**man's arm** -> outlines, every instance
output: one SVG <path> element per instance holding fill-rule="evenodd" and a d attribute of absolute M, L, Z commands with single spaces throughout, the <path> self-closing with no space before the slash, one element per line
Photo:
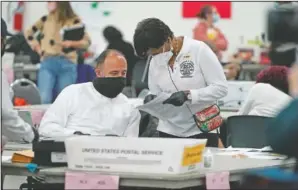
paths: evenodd
<path fill-rule="evenodd" d="M 207 85 L 208 86 L 200 89 L 190 89 L 191 98 L 192 98 L 191 102 L 193 103 L 206 102 L 210 102 L 215 101 L 227 95 L 228 91 L 228 87 L 226 77 L 225 77 L 223 69 L 217 57 L 213 51 L 203 42 L 201 42 L 202 44 L 198 53 L 197 58 L 197 66 L 200 67 L 203 76 Z"/>
<path fill-rule="evenodd" d="M 54 137 L 69 136 L 73 134 L 74 134 L 75 130 L 67 128 L 67 124 L 68 118 L 71 112 L 72 112 L 73 102 L 73 97 L 75 97 L 76 93 L 73 89 L 73 85 L 66 87 L 59 95 L 55 101 L 50 107 L 44 115 L 39 128 L 39 133 L 41 136 L 50 137 Z"/>
<path fill-rule="evenodd" d="M 21 118 L 19 116 L 17 111 L 13 109 L 13 106 L 9 93 L 10 88 L 5 74 L 2 70 L 2 110 L 1 108 L 2 114 L 2 135 L 6 136 L 9 140 L 21 142 L 22 141 L 28 142 L 32 142 L 35 136 L 34 137 L 33 127 L 28 124 Z"/>
<path fill-rule="evenodd" d="M 136 109 L 133 109 L 132 113 L 131 114 L 131 118 L 127 127 L 127 128 L 124 133 L 124 136 L 129 137 L 138 137 L 139 135 L 139 128 L 141 116 L 140 112 Z"/>
<path fill-rule="evenodd" d="M 278 153 L 283 154 L 290 156 L 298 156 L 298 151 L 297 147 L 298 141 L 298 99 L 295 99 L 276 117 L 274 119 L 268 126 L 267 132 L 267 136 L 269 144 L 272 148 L 272 149 Z"/>

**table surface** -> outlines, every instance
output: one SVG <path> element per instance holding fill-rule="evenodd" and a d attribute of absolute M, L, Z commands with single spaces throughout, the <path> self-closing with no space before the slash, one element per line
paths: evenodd
<path fill-rule="evenodd" d="M 208 169 L 202 168 L 197 172 L 184 174 L 174 175 L 166 175 L 131 173 L 120 173 L 100 172 L 100 174 L 116 175 L 121 177 L 120 186 L 150 187 L 165 188 L 172 188 L 174 189 L 188 187 L 203 185 L 205 177 L 207 173 L 214 173 L 226 171 L 230 171 L 230 181 L 235 181 L 240 180 L 242 174 L 247 171 L 251 169 L 256 169 L 272 167 L 278 166 L 282 165 L 286 167 L 292 167 L 296 161 L 292 160 L 287 163 L 281 160 L 264 160 L 260 159 L 244 158 L 240 159 L 227 155 L 214 155 L 214 164 L 212 168 Z M 53 167 L 51 168 L 40 168 L 38 175 L 45 176 L 48 183 L 64 183 L 65 172 L 68 171 L 67 167 Z M 7 162 L 2 162 L 3 173 L 13 175 L 13 173 L 20 175 L 37 175 L 26 171 L 25 164 L 18 164 Z M 13 149 L 18 150 L 31 148 L 31 144 L 18 144 L 9 142 L 5 148 L 4 155 L 7 155 L 7 152 L 13 153 Z M 213 153 L 217 152 L 221 152 L 226 151 L 223 149 L 210 148 Z"/>

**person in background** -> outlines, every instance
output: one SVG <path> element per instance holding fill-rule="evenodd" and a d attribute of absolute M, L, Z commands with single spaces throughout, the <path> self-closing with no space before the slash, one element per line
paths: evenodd
<path fill-rule="evenodd" d="M 127 69 L 127 63 L 125 57 L 119 52 L 115 50 L 106 50 L 96 59 L 97 65 L 95 70 L 96 72 L 97 78 L 92 82 L 71 85 L 65 88 L 46 112 L 41 122 L 39 129 L 40 135 L 48 137 L 67 136 L 75 134 L 104 135 L 114 135 L 121 136 L 138 137 L 139 133 L 139 125 L 141 116 L 138 110 L 128 102 L 128 98 L 121 93 L 125 85 Z"/>
<path fill-rule="evenodd" d="M 216 56 L 208 46 L 204 42 L 195 40 L 184 36 L 175 36 L 169 27 L 162 21 L 156 18 L 147 18 L 138 23 L 134 35 L 134 46 L 138 55 L 142 57 L 148 56 L 152 57 L 149 68 L 148 81 L 149 89 L 153 97 L 162 93 L 169 94 L 169 98 L 162 103 L 167 104 L 171 104 L 177 107 L 185 109 L 176 117 L 170 120 L 159 120 L 158 129 L 160 137 L 167 138 L 201 138 L 208 139 L 207 146 L 219 147 L 220 140 L 217 134 L 212 132 L 206 134 L 202 133 L 194 121 L 193 114 L 201 111 L 206 108 L 212 106 L 219 99 L 225 96 L 228 90 L 227 83 L 222 67 Z M 192 111 L 185 108 L 187 103 Z"/>
<path fill-rule="evenodd" d="M 297 147 L 298 141 L 298 63 L 291 68 L 288 77 L 290 94 L 294 99 L 285 109 L 281 111 L 279 115 L 275 117 L 273 121 L 268 125 L 267 135 L 269 144 L 275 152 L 289 156 L 298 159 L 298 151 Z M 297 167 L 296 165 L 296 172 L 298 172 Z"/>
<path fill-rule="evenodd" d="M 49 14 L 40 18 L 36 23 L 25 32 L 25 36 L 31 48 L 41 56 L 41 66 L 38 75 L 38 87 L 40 91 L 43 104 L 47 104 L 52 103 L 54 86 L 56 86 L 55 92 L 59 93 L 67 86 L 75 83 L 77 78 L 77 49 L 87 49 L 91 43 L 88 34 L 86 33 L 82 40 L 76 41 L 63 41 L 60 32 L 63 27 L 69 27 L 82 25 L 80 18 L 74 13 L 71 7 L 70 2 L 66 1 L 51 1 L 47 3 Z M 34 37 L 36 32 L 40 32 L 40 44 Z M 66 53 L 64 50 L 66 48 L 75 48 L 74 50 Z"/>
<path fill-rule="evenodd" d="M 265 69 L 260 72 L 257 76 L 256 84 L 252 87 L 243 105 L 237 114 L 242 115 L 255 115 L 269 117 L 274 117 L 293 99 L 289 95 L 289 87 L 287 78 L 288 72 L 288 68 L 284 66 L 272 66 Z"/>
<path fill-rule="evenodd" d="M 233 62 L 229 63 L 225 65 L 224 66 L 224 72 L 226 76 L 227 80 L 238 80 L 241 70 L 241 65 L 237 63 Z"/>
<path fill-rule="evenodd" d="M 127 81 L 126 85 L 129 86 L 131 86 L 132 75 L 133 69 L 135 65 L 137 60 L 135 55 L 135 51 L 132 45 L 124 40 L 121 32 L 116 28 L 112 26 L 107 26 L 103 31 L 103 35 L 108 43 L 107 49 L 113 49 L 117 50 L 122 53 L 125 57 L 127 61 L 128 66 L 127 77 Z"/>
<path fill-rule="evenodd" d="M 204 41 L 216 54 L 219 60 L 221 60 L 222 56 L 221 52 L 227 50 L 228 46 L 228 42 L 225 37 L 224 35 L 219 28 L 215 27 L 214 24 L 220 20 L 220 16 L 215 7 L 208 5 L 207 5 L 203 7 L 197 15 L 199 21 L 193 30 L 193 38 L 197 40 Z"/>
<path fill-rule="evenodd" d="M 2 131 L 2 135 L 6 137 L 11 141 L 21 142 L 25 142 L 30 143 L 34 141 L 37 141 L 39 136 L 37 130 L 32 126 L 31 126 L 27 123 L 21 118 L 19 117 L 18 112 L 14 110 L 10 95 L 10 87 L 7 80 L 5 73 L 2 70 L 2 104 L 1 108 L 2 120 L 1 127 Z M 1 57 L 5 54 L 5 49 L 6 37 L 11 34 L 9 34 L 7 30 L 7 26 L 5 21 L 1 18 Z M 1 147 L 4 146 L 2 141 Z"/>

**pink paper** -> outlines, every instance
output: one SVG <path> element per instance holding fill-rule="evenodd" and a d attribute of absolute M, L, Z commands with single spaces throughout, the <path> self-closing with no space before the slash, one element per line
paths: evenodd
<path fill-rule="evenodd" d="M 77 189 L 84 190 L 91 190 L 89 189 L 96 190 L 118 190 L 119 188 L 119 176 L 113 176 L 97 174 L 93 173 L 73 172 L 66 172 L 65 175 L 65 190 L 73 190 Z"/>
<path fill-rule="evenodd" d="M 31 110 L 33 111 L 29 111 L 31 112 L 32 120 L 34 125 L 40 125 L 40 123 L 45 113 L 45 110 Z"/>
<path fill-rule="evenodd" d="M 206 176 L 206 186 L 208 190 L 211 189 L 216 189 L 216 190 L 220 189 L 222 190 L 226 190 L 230 189 L 230 185 L 229 172 L 222 172 L 218 173 L 207 173 Z"/>

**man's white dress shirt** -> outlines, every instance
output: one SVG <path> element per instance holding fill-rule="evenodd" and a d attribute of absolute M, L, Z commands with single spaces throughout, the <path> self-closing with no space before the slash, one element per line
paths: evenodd
<path fill-rule="evenodd" d="M 59 95 L 53 104 L 49 108 L 42 119 L 39 131 L 40 135 L 50 137 L 71 136 L 76 131 L 92 135 L 112 135 L 137 137 L 139 132 L 140 113 L 133 105 L 128 102 L 128 98 L 121 93 L 116 98 L 110 99 L 100 94 L 93 86 L 92 82 L 87 82 L 89 83 L 76 84 L 66 87 Z"/>
<path fill-rule="evenodd" d="M 226 78 L 222 67 L 217 57 L 211 49 L 204 42 L 184 37 L 183 45 L 177 57 L 173 66 L 173 71 L 168 65 L 168 63 L 164 54 L 159 54 L 153 57 L 150 63 L 148 81 L 149 88 L 151 93 L 157 95 L 162 92 L 171 94 L 178 91 L 190 90 L 191 96 L 191 103 L 190 107 L 193 113 L 191 113 L 184 104 L 183 106 L 185 107 L 185 111 L 178 114 L 176 118 L 166 121 L 160 120 L 157 129 L 162 132 L 181 137 L 186 137 L 202 133 L 197 127 L 192 116 L 192 114 L 202 110 L 216 103 L 217 100 L 226 96 L 228 90 Z"/>

